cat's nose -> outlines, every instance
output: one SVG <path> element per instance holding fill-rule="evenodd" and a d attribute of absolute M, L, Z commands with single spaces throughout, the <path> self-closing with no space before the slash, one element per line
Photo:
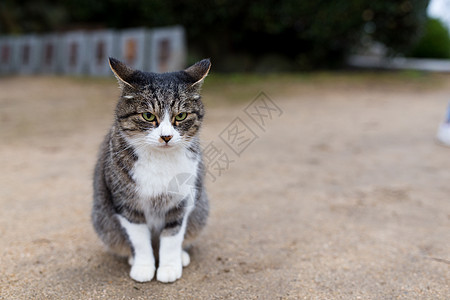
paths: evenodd
<path fill-rule="evenodd" d="M 163 135 L 165 136 L 161 136 L 161 139 L 167 143 L 171 140 L 173 136 L 171 135 Z"/>

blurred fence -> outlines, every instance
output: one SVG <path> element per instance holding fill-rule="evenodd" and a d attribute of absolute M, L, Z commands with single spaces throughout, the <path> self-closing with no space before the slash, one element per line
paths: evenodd
<path fill-rule="evenodd" d="M 374 69 L 397 70 L 415 70 L 422 71 L 435 72 L 450 73 L 450 59 L 432 59 L 416 58 L 394 57 L 393 58 L 382 56 L 373 56 L 357 55 L 349 56 L 346 62 L 348 66 L 358 68 Z"/>
<path fill-rule="evenodd" d="M 118 31 L 110 30 L 88 31 L 79 31 L 41 35 L 7 36 L 0 36 L 0 74 L 60 74 L 106 76 L 111 74 L 108 63 L 108 57 L 114 57 L 123 61 L 133 68 L 153 72 L 166 72 L 184 68 L 186 59 L 186 46 L 184 29 L 180 26 L 150 29 L 138 28 Z"/>

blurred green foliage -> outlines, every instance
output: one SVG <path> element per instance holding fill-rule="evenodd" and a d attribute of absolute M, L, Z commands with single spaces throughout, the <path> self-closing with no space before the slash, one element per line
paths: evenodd
<path fill-rule="evenodd" d="M 68 16 L 67 9 L 59 1 L 55 0 L 0 0 L 0 33 L 5 34 L 18 34 L 32 32 L 43 32 L 53 30 L 60 27 L 67 20 Z"/>
<path fill-rule="evenodd" d="M 417 44 L 413 49 L 410 55 L 414 57 L 431 58 L 437 58 L 446 59 L 450 58 L 450 37 L 448 29 L 437 19 L 430 18 L 427 21 L 424 34 Z"/>
<path fill-rule="evenodd" d="M 339 66 L 347 54 L 362 41 L 364 37 L 384 43 L 394 52 L 407 52 L 418 38 L 426 18 L 426 10 L 429 0 L 322 0 L 312 1 L 290 0 L 207 0 L 203 1 L 193 0 L 106 0 L 102 1 L 82 0 L 62 0 L 58 1 L 44 0 L 2 0 L 0 7 L 0 32 L 6 33 L 39 32 L 50 30 L 109 27 L 114 28 L 125 28 L 142 26 L 151 27 L 180 24 L 185 26 L 188 35 L 190 51 L 194 54 L 193 60 L 201 56 L 213 57 L 218 64 L 214 66 L 223 70 L 252 70 L 259 69 L 273 71 L 270 67 L 275 61 L 285 69 L 306 69 Z M 38 6 L 38 10 L 31 9 Z"/>

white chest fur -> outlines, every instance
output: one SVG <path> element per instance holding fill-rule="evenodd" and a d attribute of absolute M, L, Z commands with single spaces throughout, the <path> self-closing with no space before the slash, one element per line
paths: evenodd
<path fill-rule="evenodd" d="M 170 151 L 139 151 L 137 160 L 132 170 L 132 177 L 136 184 L 136 192 L 140 199 L 142 209 L 147 210 L 150 200 L 166 194 L 171 191 L 167 191 L 177 182 L 177 177 L 183 174 L 191 174 L 195 176 L 197 172 L 198 160 L 189 156 L 186 149 L 179 149 Z M 179 185 L 177 193 L 181 196 L 189 196 L 192 192 L 190 186 L 186 185 Z"/>

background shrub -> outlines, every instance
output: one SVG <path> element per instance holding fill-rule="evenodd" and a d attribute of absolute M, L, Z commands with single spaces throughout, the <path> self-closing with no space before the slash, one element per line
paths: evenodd
<path fill-rule="evenodd" d="M 437 19 L 430 18 L 427 21 L 424 34 L 412 51 L 410 55 L 414 57 L 429 58 L 438 58 L 445 59 L 450 58 L 450 37 L 448 29 Z"/>

